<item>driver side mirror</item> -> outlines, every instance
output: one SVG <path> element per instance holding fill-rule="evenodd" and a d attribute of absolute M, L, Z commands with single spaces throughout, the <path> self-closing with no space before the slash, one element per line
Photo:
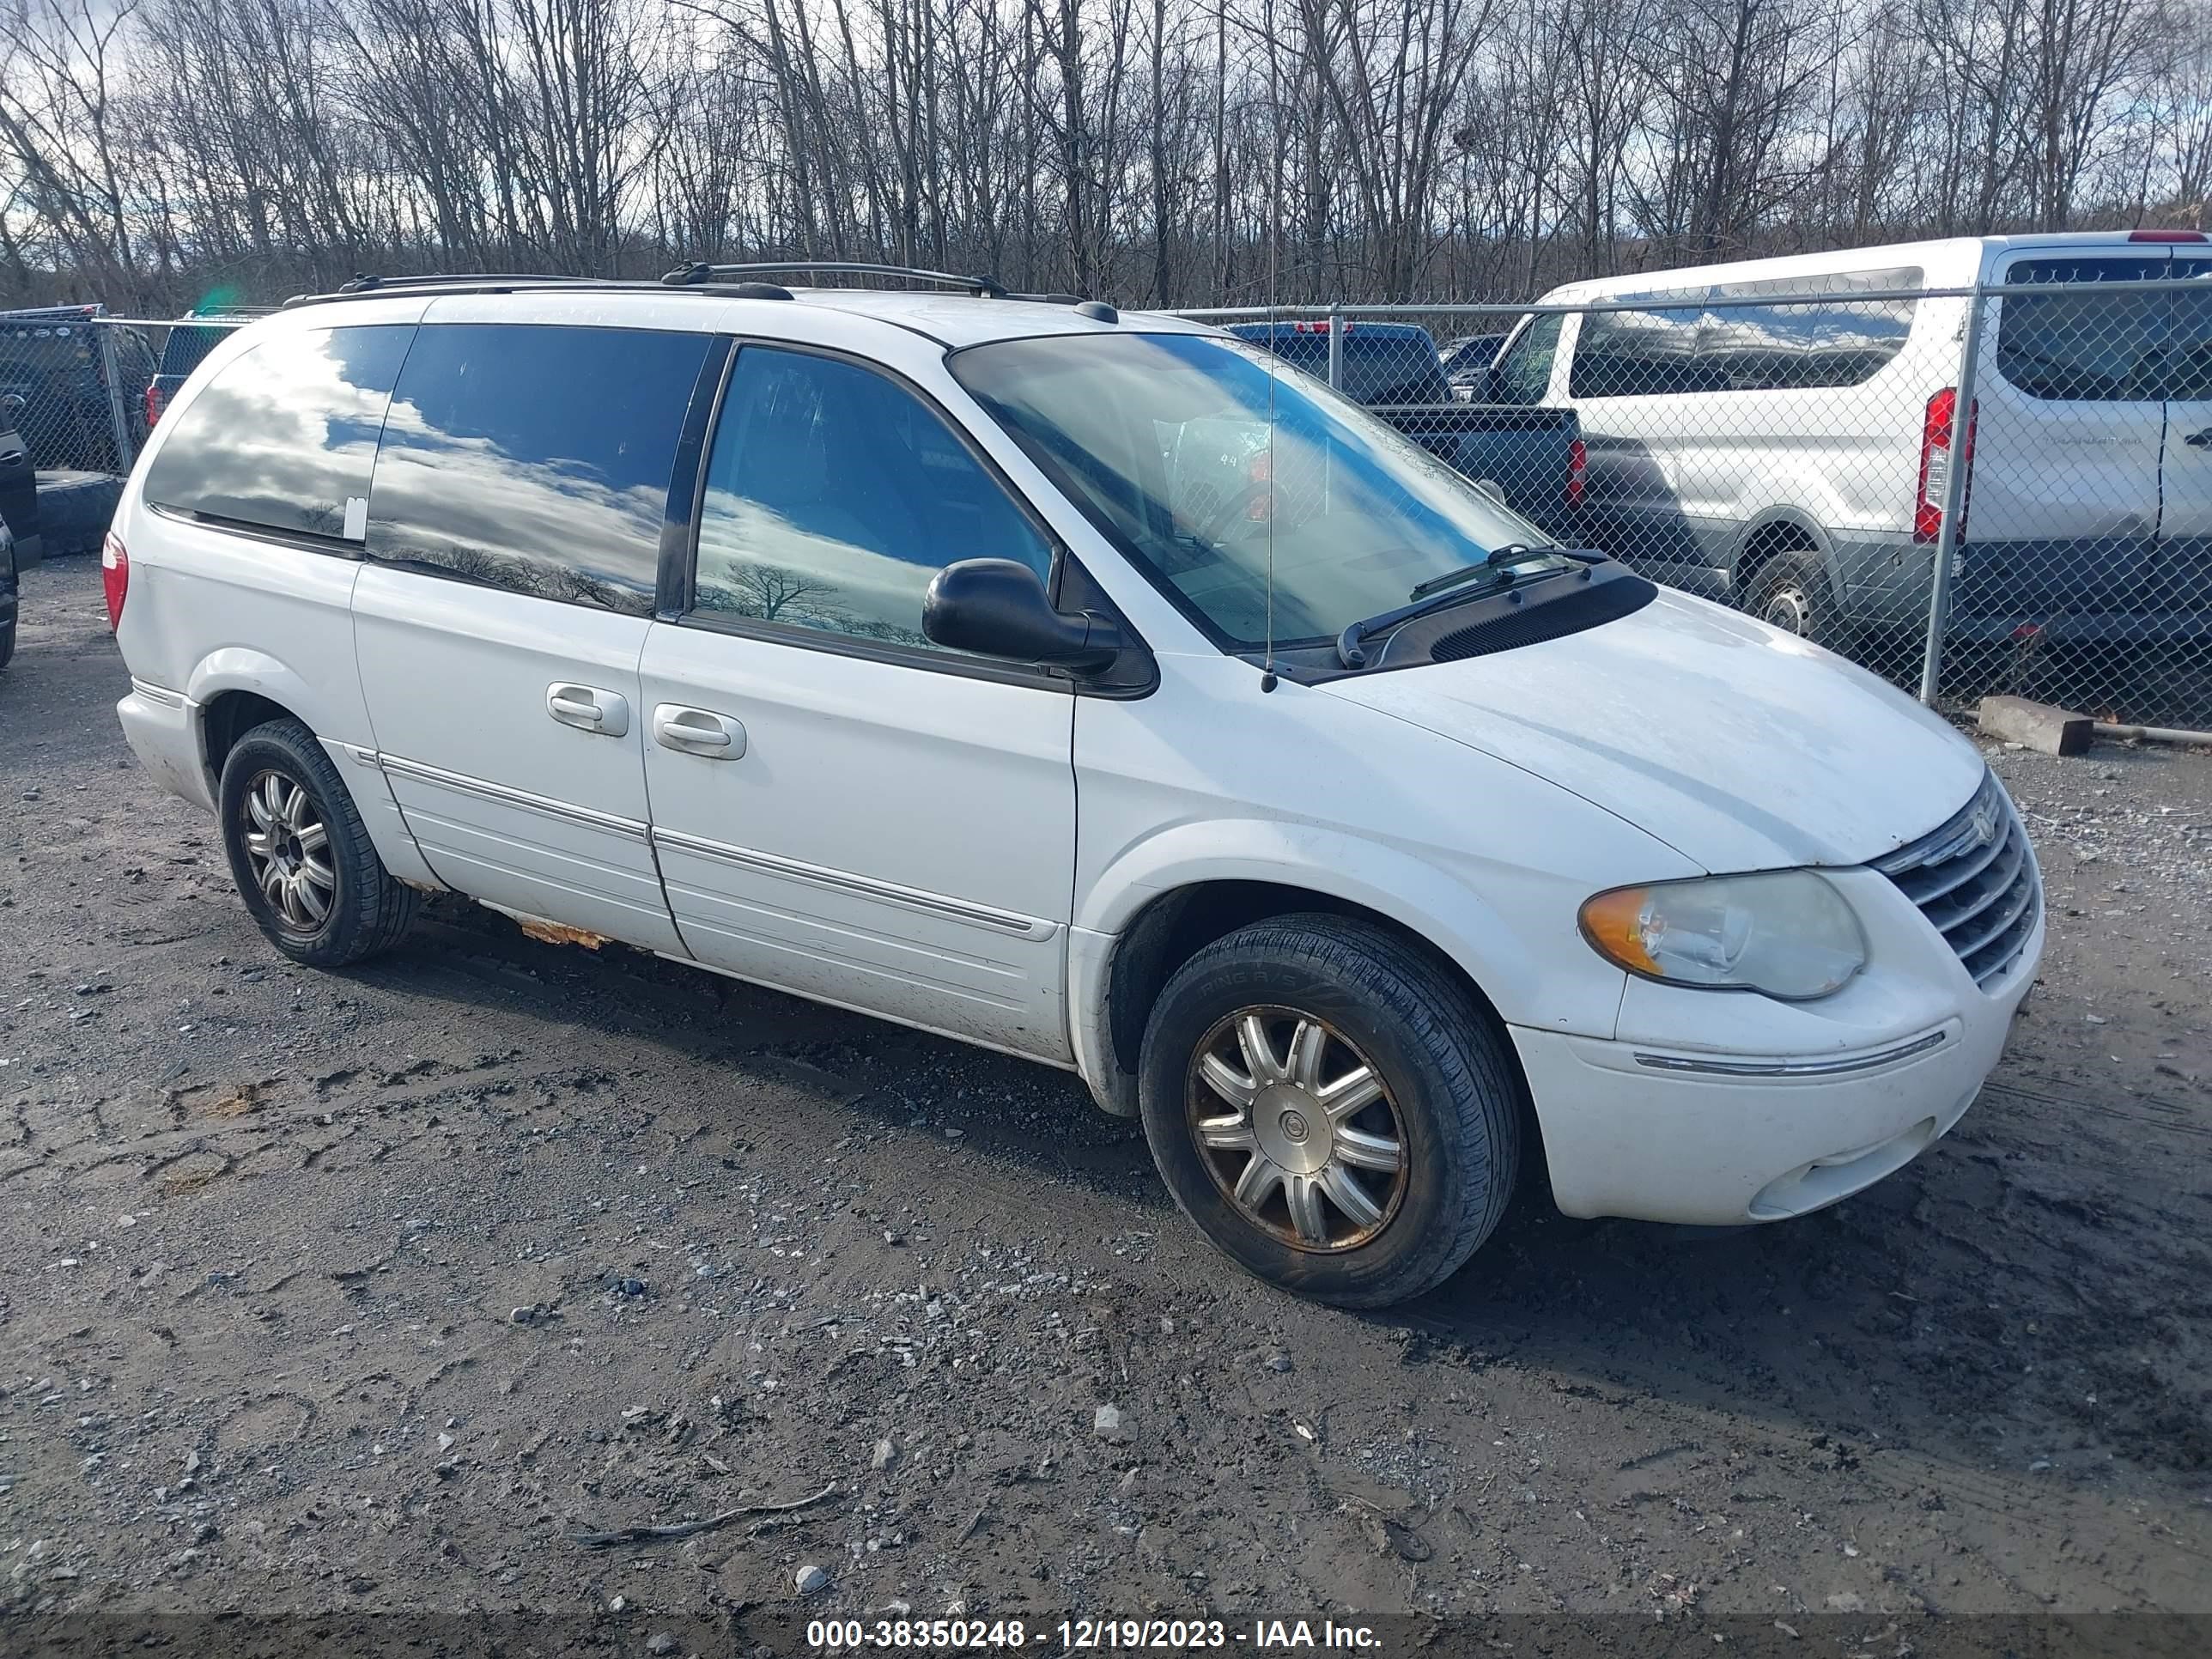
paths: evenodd
<path fill-rule="evenodd" d="M 933 643 L 986 656 L 1095 673 L 1112 665 L 1124 648 L 1122 632 L 1112 620 L 1090 612 L 1071 615 L 1054 610 L 1042 579 L 1027 565 L 1010 559 L 984 558 L 959 561 L 940 570 L 928 586 L 922 611 L 922 632 Z"/>

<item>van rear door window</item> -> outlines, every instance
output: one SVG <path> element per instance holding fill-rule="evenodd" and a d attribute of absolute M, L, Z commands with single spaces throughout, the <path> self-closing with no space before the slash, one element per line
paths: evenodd
<path fill-rule="evenodd" d="M 2051 295 L 2014 295 L 2000 301 L 1996 362 L 2004 380 L 2032 397 L 2047 401 L 2154 402 L 2163 399 L 2164 351 L 2171 301 L 2166 291 L 2066 293 L 2066 284 L 2156 280 L 2170 275 L 2170 260 L 2162 253 L 2154 257 L 2070 258 L 2015 261 L 2002 276 L 2005 286 L 2051 285 Z"/>
<path fill-rule="evenodd" d="M 653 611 L 660 537 L 682 424 L 713 340 L 703 333 L 541 325 L 423 325 L 393 393 L 368 507 L 368 550 L 371 558 L 425 568 L 520 593 L 641 616 Z"/>
<path fill-rule="evenodd" d="M 347 502 L 366 503 L 378 442 L 394 382 L 415 330 L 412 325 L 379 325 L 280 332 L 267 337 L 230 362 L 161 430 L 165 436 L 145 476 L 144 497 L 155 506 L 222 521 L 336 541 L 360 539 L 361 507 L 356 507 L 349 532 Z"/>

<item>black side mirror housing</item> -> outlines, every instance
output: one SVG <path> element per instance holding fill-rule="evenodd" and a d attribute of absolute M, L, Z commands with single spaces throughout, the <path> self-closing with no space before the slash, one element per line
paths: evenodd
<path fill-rule="evenodd" d="M 1115 662 L 1125 647 L 1121 630 L 1112 620 L 1090 611 L 1072 615 L 1054 610 L 1042 580 L 1030 567 L 1013 560 L 986 558 L 959 561 L 940 570 L 928 587 L 923 604 L 922 632 L 933 643 L 986 656 L 1064 668 L 1085 675 L 1103 671 Z"/>

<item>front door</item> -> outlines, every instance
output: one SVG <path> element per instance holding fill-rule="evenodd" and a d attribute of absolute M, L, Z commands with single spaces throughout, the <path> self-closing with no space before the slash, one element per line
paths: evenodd
<path fill-rule="evenodd" d="M 672 908 L 688 949 L 702 961 L 751 980 L 1050 1060 L 1069 1058 L 1062 988 L 1074 849 L 1073 699 L 1068 681 L 933 647 L 920 631 L 923 592 L 939 568 L 961 558 L 1006 556 L 1049 572 L 1053 544 L 952 426 L 912 387 L 874 368 L 816 352 L 747 345 L 740 350 L 711 448 L 693 565 L 678 619 L 655 623 L 645 645 L 641 701 L 655 844 Z"/>
<path fill-rule="evenodd" d="M 367 507 L 367 564 L 353 592 L 356 649 L 380 762 L 425 860 L 441 880 L 480 901 L 652 949 L 681 950 L 659 884 L 647 833 L 644 757 L 649 719 L 637 672 L 654 602 L 659 547 L 682 428 L 710 355 L 725 349 L 707 334 L 563 325 L 437 324 L 434 308 L 410 346 L 391 402 Z"/>

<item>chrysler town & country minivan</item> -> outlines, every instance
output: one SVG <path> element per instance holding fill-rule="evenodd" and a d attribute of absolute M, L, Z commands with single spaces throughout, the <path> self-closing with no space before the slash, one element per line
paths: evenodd
<path fill-rule="evenodd" d="M 1436 1285 L 1476 1251 L 1524 1180 L 1571 1214 L 1735 1224 L 1802 1215 L 1894 1172 L 1955 1124 L 1996 1063 L 2045 939 L 2039 874 L 2017 814 L 1972 744 L 1888 686 L 1797 636 L 1649 582 L 1597 552 L 1556 544 L 1364 410 L 1246 343 L 1182 320 L 1000 292 L 787 288 L 698 267 L 663 285 L 496 278 L 385 283 L 296 303 L 223 341 L 176 395 L 131 478 L 105 555 L 108 600 L 131 677 L 122 725 L 153 776 L 216 814 L 244 904 L 286 956 L 336 968 L 394 944 L 424 893 L 441 892 L 1077 1073 L 1106 1111 L 1138 1117 L 1176 1201 L 1230 1257 L 1277 1285 L 1346 1305 L 1382 1305 Z"/>

